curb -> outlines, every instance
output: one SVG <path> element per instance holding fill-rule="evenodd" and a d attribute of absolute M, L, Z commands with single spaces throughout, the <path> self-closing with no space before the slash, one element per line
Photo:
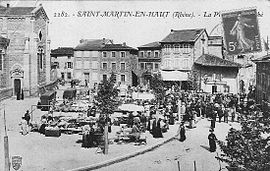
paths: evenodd
<path fill-rule="evenodd" d="M 157 143 L 149 147 L 134 152 L 126 155 L 111 159 L 104 162 L 99 163 L 90 165 L 88 166 L 78 168 L 69 170 L 67 171 L 86 171 L 93 170 L 108 166 L 128 159 L 153 150 L 171 141 L 176 138 L 179 134 L 177 132 L 177 134 L 171 137 L 170 137 L 159 143 Z"/>

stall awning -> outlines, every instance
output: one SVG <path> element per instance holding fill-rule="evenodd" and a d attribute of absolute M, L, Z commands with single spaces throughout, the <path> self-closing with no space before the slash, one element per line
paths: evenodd
<path fill-rule="evenodd" d="M 161 74 L 163 81 L 187 81 L 188 79 L 188 74 L 186 72 L 176 71 L 161 71 Z"/>

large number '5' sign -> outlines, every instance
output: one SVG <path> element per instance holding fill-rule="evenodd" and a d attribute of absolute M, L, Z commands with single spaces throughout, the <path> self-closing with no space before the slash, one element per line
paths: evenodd
<path fill-rule="evenodd" d="M 235 51 L 236 49 L 236 43 L 238 42 L 229 42 L 229 51 Z"/>

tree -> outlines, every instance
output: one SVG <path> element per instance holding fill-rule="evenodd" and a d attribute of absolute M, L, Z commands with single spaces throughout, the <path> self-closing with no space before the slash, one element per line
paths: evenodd
<path fill-rule="evenodd" d="M 157 101 L 163 101 L 164 99 L 165 94 L 165 90 L 164 89 L 165 85 L 161 77 L 161 74 L 159 73 L 157 74 L 153 74 L 153 75 L 150 80 L 150 88 L 153 90 Z"/>
<path fill-rule="evenodd" d="M 237 130 L 233 128 L 230 129 L 226 138 L 225 142 L 221 141 L 217 141 L 223 153 L 218 159 L 227 163 L 231 166 L 241 169 L 245 171 L 263 171 L 270 170 L 270 126 L 270 119 L 268 110 L 264 112 L 252 111 L 247 115 L 240 118 L 241 129 Z"/>
<path fill-rule="evenodd" d="M 116 81 L 116 77 L 114 73 L 113 72 L 108 80 L 103 80 L 102 83 L 100 83 L 98 87 L 97 94 L 94 98 L 95 99 L 94 104 L 96 108 L 100 113 L 100 122 L 104 128 L 104 139 L 105 139 L 103 152 L 104 154 L 108 154 L 108 124 L 109 114 L 112 114 L 117 107 L 119 106 L 119 101 L 117 100 L 118 92 L 118 91 L 115 85 Z"/>
<path fill-rule="evenodd" d="M 113 72 L 108 80 L 104 80 L 99 84 L 96 97 L 95 95 L 94 97 L 95 101 L 94 104 L 98 110 L 101 114 L 101 115 L 105 115 L 107 117 L 114 112 L 114 110 L 118 107 L 119 103 L 118 99 L 117 101 L 118 91 L 116 87 L 115 86 L 116 80 L 116 76 Z"/>
<path fill-rule="evenodd" d="M 189 75 L 188 73 L 188 87 L 186 88 L 193 90 L 198 90 L 199 88 L 198 81 L 199 83 L 198 77 L 199 79 L 199 73 L 198 75 L 197 71 L 193 71 L 193 69 L 190 73 Z"/>

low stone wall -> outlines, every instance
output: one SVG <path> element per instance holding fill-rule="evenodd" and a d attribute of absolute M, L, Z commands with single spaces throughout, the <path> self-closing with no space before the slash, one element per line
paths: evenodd
<path fill-rule="evenodd" d="M 10 97 L 13 95 L 13 89 L 11 88 L 6 88 L 4 89 L 0 89 L 0 101 Z"/>

